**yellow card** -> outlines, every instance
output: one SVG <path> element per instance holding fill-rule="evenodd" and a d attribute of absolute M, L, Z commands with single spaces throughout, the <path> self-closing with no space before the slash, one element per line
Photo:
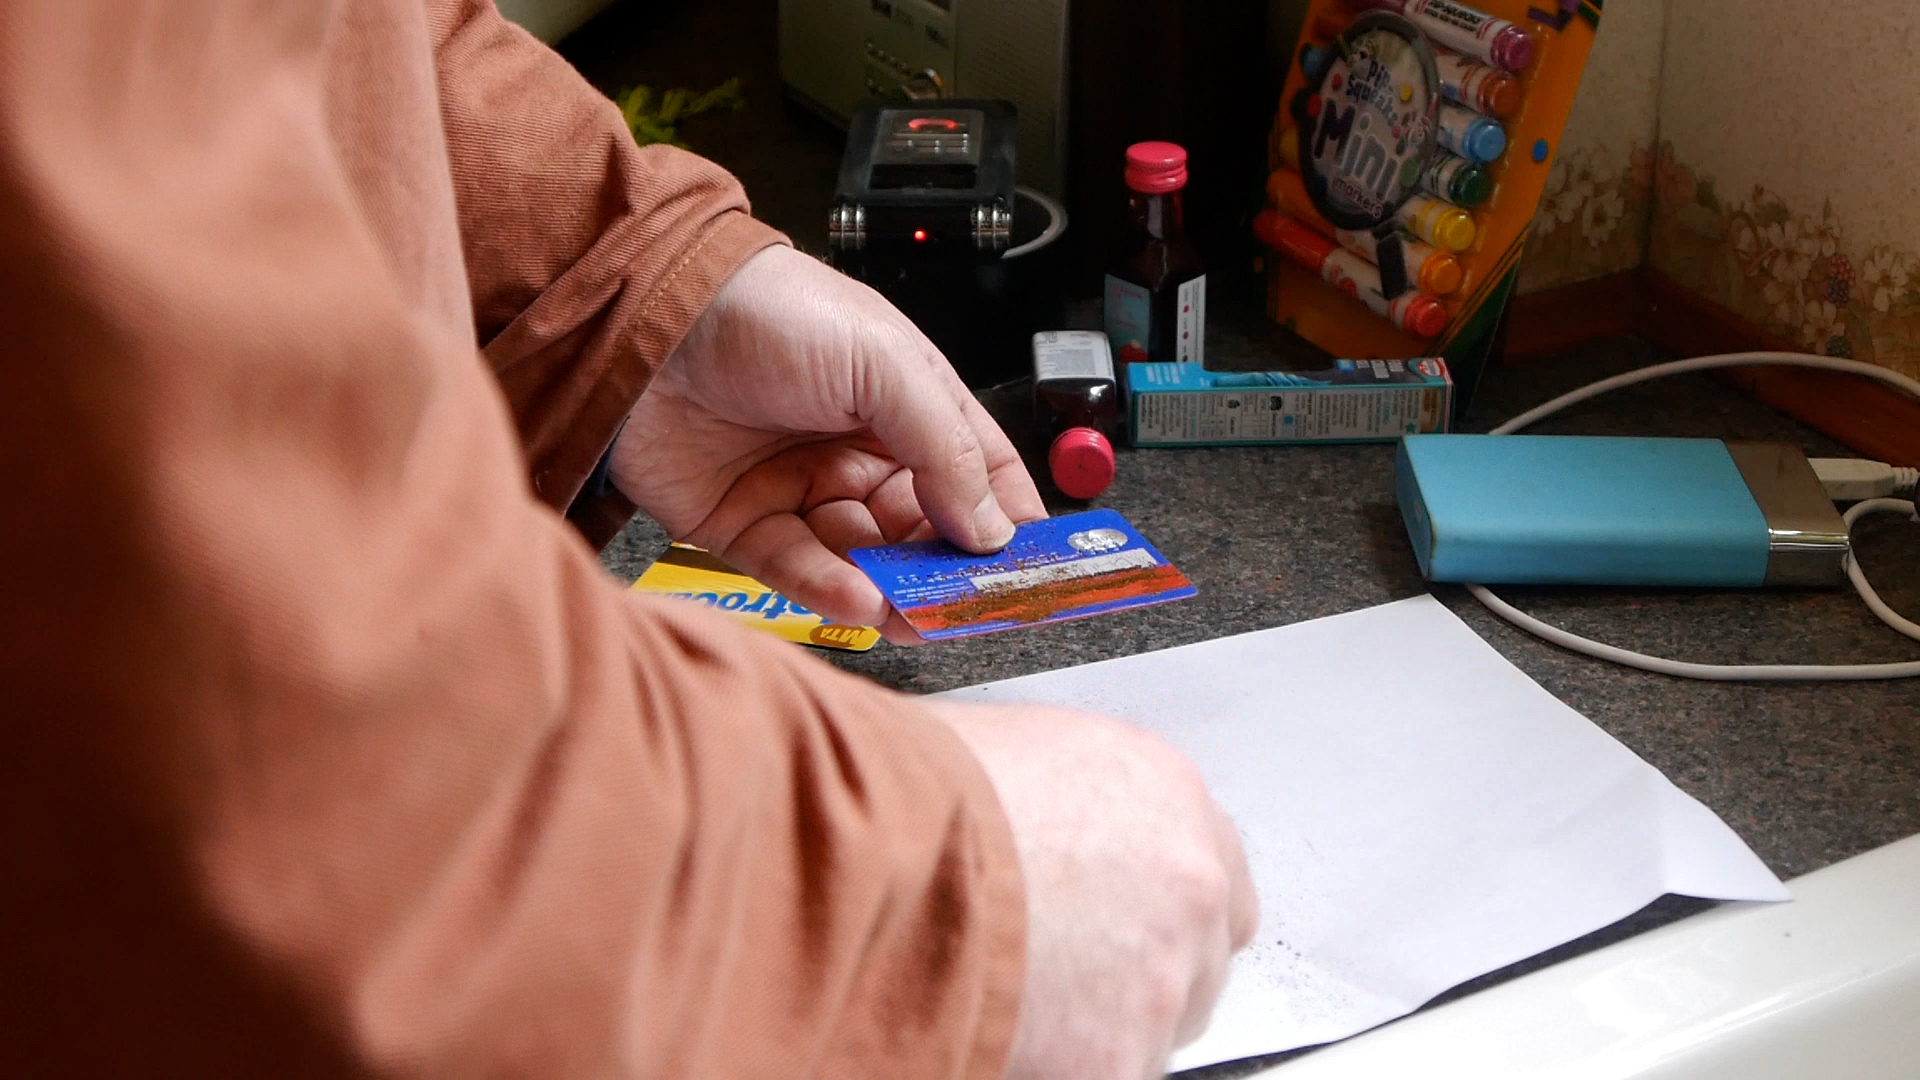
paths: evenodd
<path fill-rule="evenodd" d="M 728 614 L 737 620 L 797 643 L 824 648 L 863 652 L 873 648 L 881 636 L 876 628 L 834 624 L 733 568 L 703 549 L 675 543 L 633 583 L 632 590 L 686 599 Z"/>

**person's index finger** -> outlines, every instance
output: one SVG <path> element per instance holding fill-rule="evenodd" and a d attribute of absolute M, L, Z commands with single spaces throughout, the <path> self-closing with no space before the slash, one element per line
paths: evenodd
<path fill-rule="evenodd" d="M 787 511 L 769 514 L 742 531 L 723 551 L 716 552 L 724 561 L 832 622 L 856 626 L 880 626 L 894 613 L 891 606 L 870 579 L 857 567 L 833 553 L 801 518 Z"/>
<path fill-rule="evenodd" d="M 860 416 L 887 447 L 895 459 L 913 471 L 915 492 L 925 516 L 945 539 L 966 550 L 981 554 L 999 551 L 1012 537 L 1015 525 L 997 497 L 990 479 L 986 448 L 968 413 L 924 363 L 867 357 L 868 378 L 863 380 Z"/>

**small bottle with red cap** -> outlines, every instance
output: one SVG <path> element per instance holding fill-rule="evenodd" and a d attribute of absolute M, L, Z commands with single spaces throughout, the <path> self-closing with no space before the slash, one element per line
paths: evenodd
<path fill-rule="evenodd" d="M 1105 329 L 1120 364 L 1154 361 L 1204 361 L 1206 285 L 1204 264 L 1185 231 L 1183 193 L 1188 180 L 1187 154 L 1181 146 L 1166 142 L 1141 142 L 1127 149 L 1125 179 L 1129 192 L 1130 235 L 1105 279 Z"/>
<path fill-rule="evenodd" d="M 1111 439 L 1119 416 L 1118 393 L 1110 347 L 1105 335 L 1094 330 L 1037 333 L 1033 340 L 1035 412 L 1050 440 L 1047 467 L 1057 489 L 1072 499 L 1089 500 L 1105 492 L 1115 476 L 1115 455 Z"/>

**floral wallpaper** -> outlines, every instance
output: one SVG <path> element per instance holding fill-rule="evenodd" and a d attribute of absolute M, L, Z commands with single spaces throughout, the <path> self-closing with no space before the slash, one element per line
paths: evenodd
<path fill-rule="evenodd" d="M 1524 294 L 1636 268 L 1645 260 L 1651 215 L 1653 152 L 1659 121 L 1663 48 L 1670 0 L 1609 0 L 1561 140 L 1519 273 L 1518 290 Z"/>
<path fill-rule="evenodd" d="M 1920 253 L 1902 242 L 1855 242 L 1837 217 L 1832 197 L 1815 206 L 1795 206 L 1760 183 L 1743 192 L 1724 192 L 1711 173 L 1681 164 L 1670 140 L 1653 149 L 1632 146 L 1623 165 L 1614 164 L 1606 146 L 1582 146 L 1563 151 L 1553 166 L 1520 272 L 1523 292 L 1552 288 L 1650 264 L 1691 290 L 1739 314 L 1768 333 L 1794 341 L 1806 351 L 1872 361 L 1920 376 Z"/>
<path fill-rule="evenodd" d="M 1854 243 L 1837 219 L 1832 198 L 1823 200 L 1819 208 L 1790 206 L 1784 198 L 1759 184 L 1738 195 L 1722 195 L 1710 174 L 1698 173 L 1675 161 L 1672 144 L 1663 143 L 1659 160 L 1660 190 L 1649 253 L 1652 264 L 1691 289 L 1731 309 L 1770 332 L 1795 340 L 1807 351 L 1874 361 L 1911 374 L 1920 374 L 1920 293 L 1913 273 L 1919 262 L 1911 250 L 1889 243 Z"/>
<path fill-rule="evenodd" d="M 1656 192 L 1646 261 L 1680 284 L 1809 351 L 1866 360 L 1920 375 L 1920 295 L 1915 292 L 1914 270 L 1920 266 L 1920 205 L 1912 178 L 1920 161 L 1920 128 L 1907 119 L 1920 114 L 1920 79 L 1913 78 L 1915 41 L 1920 40 L 1920 7 L 1909 0 L 1857 0 L 1810 20 L 1807 6 L 1780 0 L 1689 0 L 1671 5 L 1662 71 Z"/>
<path fill-rule="evenodd" d="M 1644 262 L 1652 216 L 1653 154 L 1644 147 L 1629 147 L 1625 165 L 1614 163 L 1612 150 L 1601 143 L 1565 149 L 1554 160 L 1520 268 L 1519 288 L 1522 293 L 1549 289 L 1634 268 Z"/>
<path fill-rule="evenodd" d="M 1920 375 L 1920 206 L 1910 179 L 1920 162 L 1920 126 L 1887 122 L 1889 117 L 1920 115 L 1920 80 L 1883 75 L 1913 69 L 1912 42 L 1920 39 L 1920 6 L 1905 0 L 1857 0 L 1845 20 L 1823 20 L 1818 34 L 1808 34 L 1804 6 L 1780 0 L 1616 0 L 1608 5 L 1586 77 L 1553 167 L 1520 271 L 1520 292 L 1536 292 L 1649 264 L 1683 286 L 1811 352 L 1859 358 Z M 1832 108 L 1835 100 L 1873 102 L 1873 108 Z"/>

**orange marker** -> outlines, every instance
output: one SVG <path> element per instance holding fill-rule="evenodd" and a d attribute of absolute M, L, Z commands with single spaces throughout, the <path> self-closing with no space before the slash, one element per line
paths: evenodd
<path fill-rule="evenodd" d="M 1522 98 L 1522 87 L 1514 77 L 1497 69 L 1442 50 L 1436 50 L 1435 58 L 1443 97 L 1493 118 L 1505 120 L 1518 111 Z"/>
<path fill-rule="evenodd" d="M 1360 301 L 1397 327 L 1422 339 L 1431 339 L 1445 329 L 1448 317 L 1444 308 L 1432 297 L 1412 290 L 1390 300 L 1383 295 L 1377 268 L 1357 255 L 1341 248 L 1312 229 L 1274 210 L 1264 211 L 1255 225 L 1264 243 L 1307 270 L 1318 274 L 1322 280 Z"/>
<path fill-rule="evenodd" d="M 1297 172 L 1287 169 L 1277 169 L 1270 175 L 1266 190 L 1270 204 L 1285 211 L 1290 217 L 1310 225 L 1325 236 L 1332 237 L 1337 229 L 1328 222 L 1311 201 L 1306 191 L 1303 178 Z"/>
<path fill-rule="evenodd" d="M 1269 179 L 1268 192 L 1271 201 L 1291 218 L 1309 225 L 1375 265 L 1379 266 L 1378 239 L 1370 232 L 1335 228 L 1317 213 L 1306 193 L 1303 179 L 1289 170 L 1277 170 Z M 1403 258 L 1408 274 L 1422 291 L 1435 296 L 1446 296 L 1460 287 L 1465 276 L 1456 258 L 1424 242 L 1409 237 L 1402 239 Z M 1274 246 L 1261 231 L 1261 221 L 1256 219 L 1255 228 L 1262 241 Z"/>

